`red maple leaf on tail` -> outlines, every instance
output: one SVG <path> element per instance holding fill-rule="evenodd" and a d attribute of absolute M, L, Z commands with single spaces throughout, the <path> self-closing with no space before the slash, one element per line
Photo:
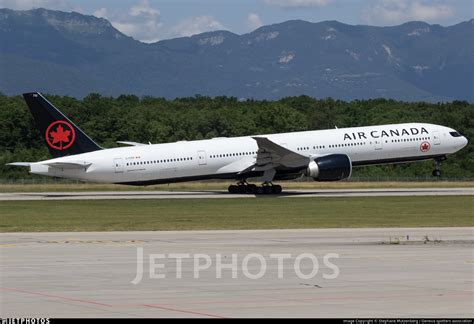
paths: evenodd
<path fill-rule="evenodd" d="M 56 131 L 52 131 L 51 130 L 50 135 L 53 139 L 53 144 L 60 143 L 60 149 L 62 149 L 63 143 L 67 143 L 69 142 L 70 130 L 64 130 L 61 124 L 56 129 Z"/>

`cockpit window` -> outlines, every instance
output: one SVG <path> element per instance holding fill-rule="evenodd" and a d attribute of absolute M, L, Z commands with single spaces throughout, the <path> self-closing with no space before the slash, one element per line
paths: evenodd
<path fill-rule="evenodd" d="M 454 137 L 461 137 L 462 136 L 459 132 L 455 131 L 456 132 L 450 132 L 450 135 Z"/>

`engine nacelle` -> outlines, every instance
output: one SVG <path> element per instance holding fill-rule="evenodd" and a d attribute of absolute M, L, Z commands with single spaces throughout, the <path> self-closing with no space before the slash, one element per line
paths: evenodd
<path fill-rule="evenodd" d="M 348 178 L 351 176 L 352 168 L 352 163 L 348 155 L 344 154 L 331 154 L 323 157 L 319 157 L 310 162 L 308 166 L 306 171 L 306 175 L 312 177 L 316 181 L 336 181 Z"/>

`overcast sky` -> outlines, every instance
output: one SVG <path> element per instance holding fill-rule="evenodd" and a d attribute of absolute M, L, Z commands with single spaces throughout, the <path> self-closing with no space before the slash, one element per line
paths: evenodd
<path fill-rule="evenodd" d="M 417 20 L 446 26 L 472 19 L 474 15 L 474 0 L 305 0 L 81 0 L 0 0 L 0 8 L 23 10 L 41 7 L 54 10 L 73 11 L 106 18 L 118 29 L 125 34 L 145 42 L 152 42 L 173 37 L 188 36 L 207 31 L 224 29 L 239 34 L 247 33 L 261 26 L 296 19 L 317 22 L 327 20 L 336 20 L 349 24 L 365 24 L 383 26 L 395 25 L 409 21 Z"/>

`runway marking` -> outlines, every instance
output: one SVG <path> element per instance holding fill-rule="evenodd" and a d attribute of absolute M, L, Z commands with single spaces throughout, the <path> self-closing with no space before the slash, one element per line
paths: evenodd
<path fill-rule="evenodd" d="M 145 304 L 140 306 L 142 306 L 170 311 L 196 315 L 209 317 L 218 318 L 227 318 L 222 316 L 213 314 L 199 312 L 193 311 L 185 310 L 174 308 L 167 307 L 159 305 L 151 304 Z"/>
<path fill-rule="evenodd" d="M 147 243 L 147 241 L 139 240 L 88 240 L 72 239 L 68 239 L 66 240 L 47 240 L 34 242 L 34 243 L 43 244 L 96 244 L 116 246 L 134 246 L 138 244 L 142 244 Z M 1 243 L 0 246 L 2 245 Z"/>
<path fill-rule="evenodd" d="M 45 293 L 39 292 L 30 291 L 21 289 L 12 288 L 0 287 L 0 290 L 8 291 L 12 292 L 16 292 L 33 295 L 47 297 L 55 298 L 70 301 L 84 303 L 96 305 L 106 307 L 113 307 L 113 305 L 101 303 L 90 300 L 79 299 L 62 296 Z"/>
<path fill-rule="evenodd" d="M 2 287 L 0 287 L 0 290 L 20 293 L 32 295 L 39 296 L 54 298 L 69 301 L 89 304 L 106 307 L 116 307 L 121 305 L 114 305 L 97 302 L 96 301 L 80 299 L 63 296 L 46 293 L 40 292 L 30 291 L 22 289 Z M 209 313 L 199 312 L 168 307 L 155 304 L 141 304 L 135 306 L 140 306 L 159 309 L 176 312 L 191 314 L 202 316 L 218 318 L 226 318 L 224 316 Z"/>
<path fill-rule="evenodd" d="M 411 295 L 407 294 L 401 295 L 374 295 L 370 296 L 358 295 L 334 297 L 320 296 L 322 297 L 300 298 L 288 298 L 280 299 L 268 296 L 263 298 L 270 298 L 272 299 L 246 300 L 210 301 L 192 302 L 185 302 L 165 304 L 154 304 L 114 305 L 96 302 L 96 301 L 80 299 L 40 292 L 30 291 L 22 289 L 0 287 L 0 290 L 22 293 L 32 295 L 54 298 L 69 301 L 90 304 L 105 307 L 114 307 L 135 306 L 159 309 L 174 312 L 216 318 L 227 318 L 223 316 L 215 314 L 188 310 L 172 307 L 169 306 L 188 305 L 202 305 L 233 304 L 275 303 L 280 304 L 284 302 L 306 302 L 322 300 L 340 300 L 363 299 L 379 299 L 402 298 L 406 298 L 447 297 L 472 295 L 472 292 L 461 292 L 452 294 L 440 292 L 436 294 Z"/>

